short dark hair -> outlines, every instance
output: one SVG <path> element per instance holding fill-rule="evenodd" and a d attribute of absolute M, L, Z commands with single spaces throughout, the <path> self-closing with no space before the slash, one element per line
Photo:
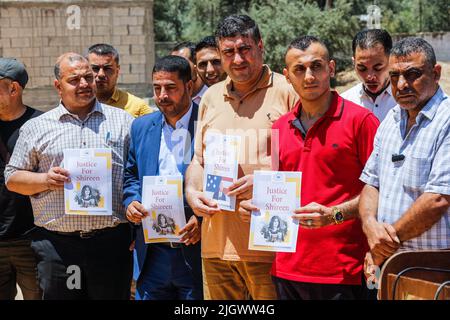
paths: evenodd
<path fill-rule="evenodd" d="M 117 50 L 112 46 L 108 44 L 101 43 L 99 44 L 95 44 L 88 48 L 88 54 L 94 53 L 95 54 L 100 56 L 111 55 L 112 55 L 116 63 L 119 64 L 119 54 Z"/>
<path fill-rule="evenodd" d="M 390 54 L 397 57 L 402 57 L 410 55 L 414 53 L 423 53 L 425 57 L 425 61 L 430 67 L 434 67 L 436 64 L 436 58 L 434 50 L 432 46 L 428 42 L 421 38 L 415 37 L 408 37 L 403 39 L 402 39 L 395 43 L 392 49 Z"/>
<path fill-rule="evenodd" d="M 180 79 L 185 83 L 192 79 L 191 74 L 191 70 L 190 66 L 188 62 L 185 58 L 178 56 L 173 55 L 169 55 L 161 58 L 157 60 L 153 68 L 152 74 L 162 71 L 169 72 L 177 72 Z"/>
<path fill-rule="evenodd" d="M 218 47 L 216 43 L 215 38 L 214 36 L 207 36 L 198 42 L 195 48 L 195 53 L 196 53 L 205 48 L 213 48 L 217 49 Z"/>
<path fill-rule="evenodd" d="M 219 40 L 223 38 L 239 36 L 250 36 L 257 44 L 261 39 L 261 35 L 257 24 L 253 19 L 246 15 L 230 15 L 222 20 L 218 25 L 215 34 L 216 39 Z"/>
<path fill-rule="evenodd" d="M 355 36 L 352 41 L 352 51 L 354 56 L 357 47 L 361 49 L 366 49 L 373 48 L 375 45 L 380 44 L 383 46 L 385 54 L 388 56 L 392 47 L 393 43 L 392 39 L 390 35 L 386 30 L 382 29 L 372 29 L 368 30 L 363 30 L 358 32 Z"/>
<path fill-rule="evenodd" d="M 195 56 L 195 47 L 196 47 L 195 43 L 194 43 L 190 41 L 186 41 L 178 43 L 177 43 L 173 48 L 171 52 L 173 52 L 181 50 L 185 48 L 189 49 L 189 55 L 190 53 L 189 61 L 190 59 L 193 63 L 194 62 Z"/>
<path fill-rule="evenodd" d="M 328 57 L 329 60 L 331 55 L 329 50 L 328 47 L 323 41 L 316 37 L 311 35 L 305 35 L 297 38 L 291 42 L 287 49 L 286 53 L 291 49 L 298 49 L 302 51 L 305 51 L 310 45 L 314 43 L 318 43 L 326 49 Z"/>

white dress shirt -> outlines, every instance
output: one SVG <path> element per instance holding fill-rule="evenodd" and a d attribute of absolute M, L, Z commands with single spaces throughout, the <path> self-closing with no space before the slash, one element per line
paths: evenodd
<path fill-rule="evenodd" d="M 395 100 L 392 95 L 391 87 L 390 85 L 382 92 L 376 97 L 375 101 L 367 94 L 363 87 L 362 82 L 352 87 L 340 95 L 345 99 L 351 101 L 368 109 L 374 113 L 377 118 L 381 121 L 383 121 L 389 111 L 397 104 Z"/>

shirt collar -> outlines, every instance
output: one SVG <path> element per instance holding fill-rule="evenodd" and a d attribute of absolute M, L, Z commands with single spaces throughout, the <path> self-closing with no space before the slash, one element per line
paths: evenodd
<path fill-rule="evenodd" d="M 244 96 L 239 99 L 241 100 L 245 98 L 245 97 L 259 89 L 263 89 L 272 85 L 273 83 L 273 73 L 270 69 L 268 65 L 263 65 L 263 73 L 258 81 Z M 233 99 L 238 97 L 233 93 L 232 87 L 233 89 L 233 82 L 230 77 L 227 77 L 224 83 L 225 88 L 224 92 L 224 96 Z"/>
<path fill-rule="evenodd" d="M 61 100 L 60 101 L 60 102 L 55 112 L 56 112 L 56 115 L 57 119 L 61 119 L 62 117 L 67 115 L 78 118 L 79 117 L 75 115 L 68 111 L 64 105 L 63 104 Z M 104 114 L 102 104 L 96 99 L 95 98 L 95 103 L 93 109 L 88 113 L 87 120 L 91 114 L 96 113 Z"/>
<path fill-rule="evenodd" d="M 416 123 L 418 123 L 422 117 L 426 117 L 431 121 L 434 117 L 440 104 L 441 104 L 443 100 L 447 99 L 447 97 L 444 93 L 440 86 L 439 86 L 437 90 L 433 96 L 422 109 L 417 116 Z M 394 113 L 394 119 L 398 122 L 403 118 L 407 118 L 407 111 L 403 109 L 398 105 L 393 109 Z"/>
<path fill-rule="evenodd" d="M 189 123 L 192 113 L 193 105 L 192 100 L 188 111 L 176 122 L 175 129 L 182 129 L 180 128 L 188 129 L 189 125 Z M 162 119 L 162 123 L 163 127 L 166 126 L 172 129 L 171 125 L 167 122 L 165 116 L 163 115 Z"/>
<path fill-rule="evenodd" d="M 366 98 L 371 100 L 369 101 L 373 101 L 372 99 L 367 93 L 364 89 L 364 84 L 362 83 L 360 83 L 360 91 L 359 89 L 360 94 L 360 98 Z M 389 84 L 383 91 L 379 96 L 385 95 L 387 94 L 390 96 L 392 96 L 392 92 L 391 85 L 389 82 Z"/>
<path fill-rule="evenodd" d="M 331 101 L 330 106 L 323 116 L 323 117 L 336 118 L 340 117 L 343 111 L 344 105 L 344 99 L 335 91 L 331 91 L 332 97 Z M 294 108 L 294 113 L 297 118 L 299 114 L 301 109 L 301 101 L 299 100 Z"/>
<path fill-rule="evenodd" d="M 119 100 L 121 92 L 118 88 L 115 88 L 114 91 L 113 95 L 110 97 L 109 101 L 117 102 Z"/>
<path fill-rule="evenodd" d="M 196 96 L 191 99 L 194 100 L 202 97 L 208 88 L 206 85 L 203 85 L 203 86 Z"/>

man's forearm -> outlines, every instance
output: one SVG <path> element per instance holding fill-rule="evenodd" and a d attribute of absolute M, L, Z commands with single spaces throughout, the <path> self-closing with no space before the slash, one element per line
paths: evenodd
<path fill-rule="evenodd" d="M 360 196 L 357 196 L 357 197 L 353 199 L 335 206 L 336 208 L 344 214 L 344 219 L 347 220 L 360 217 L 358 215 L 358 208 L 359 200 Z"/>
<path fill-rule="evenodd" d="M 49 190 L 47 182 L 47 173 L 39 173 L 20 170 L 13 173 L 7 182 L 7 186 L 8 190 L 24 195 L 33 195 L 45 191 Z"/>
<path fill-rule="evenodd" d="M 201 191 L 203 186 L 203 167 L 197 160 L 196 162 L 195 157 L 188 167 L 186 171 L 185 178 L 185 187 L 186 191 L 193 190 L 197 191 Z"/>
<path fill-rule="evenodd" d="M 401 242 L 406 241 L 419 236 L 431 228 L 434 224 L 438 222 L 447 211 L 450 205 L 450 196 L 432 193 L 424 193 L 418 198 L 416 200 L 410 208 L 404 213 L 400 219 L 396 221 L 393 225 Z"/>
<path fill-rule="evenodd" d="M 359 204 L 358 209 L 363 228 L 364 229 L 366 225 L 377 221 L 378 201 L 379 197 L 379 193 L 378 189 L 374 187 L 369 185 L 365 185 L 360 195 L 359 200 Z"/>

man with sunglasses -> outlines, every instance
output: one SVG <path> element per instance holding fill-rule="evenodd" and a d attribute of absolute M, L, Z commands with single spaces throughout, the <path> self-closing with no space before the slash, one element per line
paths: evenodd
<path fill-rule="evenodd" d="M 450 156 L 450 103 L 448 97 L 439 86 L 441 67 L 436 61 L 434 50 L 424 39 L 410 37 L 396 43 L 391 51 L 389 62 L 389 73 L 392 86 L 392 93 L 398 104 L 389 113 L 378 129 L 374 144 L 374 150 L 364 169 L 360 179 L 366 183 L 361 195 L 359 209 L 364 231 L 368 239 L 370 251 L 366 256 L 366 272 L 374 265 L 379 266 L 398 250 L 437 250 L 450 248 Z"/>

